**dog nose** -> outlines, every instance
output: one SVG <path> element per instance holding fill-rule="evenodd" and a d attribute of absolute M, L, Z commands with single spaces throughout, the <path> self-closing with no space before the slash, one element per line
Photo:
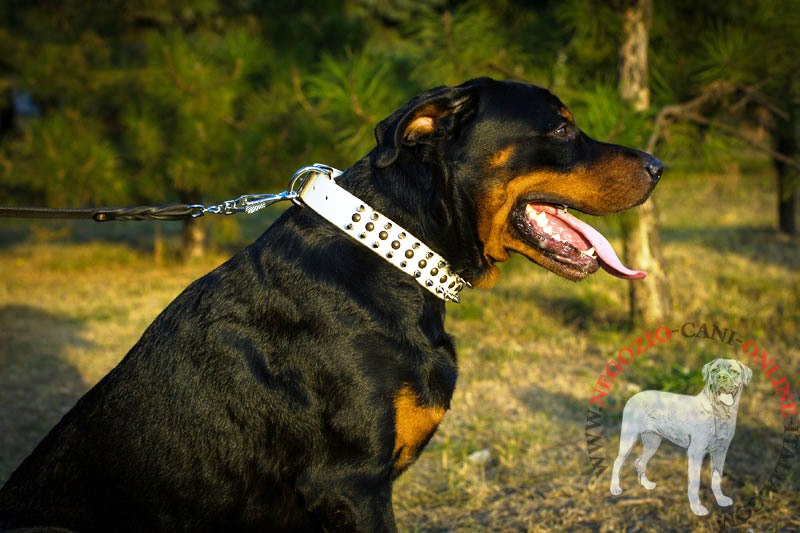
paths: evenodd
<path fill-rule="evenodd" d="M 654 157 L 650 156 L 649 161 L 645 165 L 653 183 L 657 183 L 660 179 L 662 175 L 664 166 L 662 162 L 658 159 Z"/>

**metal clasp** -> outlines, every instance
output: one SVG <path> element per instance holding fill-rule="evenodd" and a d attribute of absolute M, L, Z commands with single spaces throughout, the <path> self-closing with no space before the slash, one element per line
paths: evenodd
<path fill-rule="evenodd" d="M 296 202 L 311 175 L 323 174 L 332 179 L 338 177 L 342 172 L 332 167 L 318 163 L 311 166 L 307 166 L 300 169 L 290 179 L 288 190 L 275 194 L 249 194 L 243 195 L 233 200 L 227 200 L 220 204 L 210 206 L 192 205 L 187 206 L 191 211 L 191 215 L 194 219 L 207 213 L 219 215 L 230 215 L 243 212 L 251 214 L 274 203 L 290 200 Z"/>
<path fill-rule="evenodd" d="M 297 193 L 292 191 L 285 191 L 277 194 L 251 194 L 243 195 L 233 200 L 228 200 L 223 203 L 206 207 L 202 206 L 189 206 L 193 209 L 202 208 L 202 211 L 195 211 L 192 216 L 196 217 L 201 216 L 206 213 L 221 215 L 230 215 L 243 212 L 251 214 L 267 206 L 280 201 L 292 200 L 296 197 Z"/>
<path fill-rule="evenodd" d="M 296 172 L 290 180 L 289 185 L 288 192 L 296 194 L 293 199 L 294 203 L 299 205 L 298 199 L 302 196 L 302 192 L 309 183 L 309 178 L 321 174 L 325 175 L 329 179 L 333 180 L 343 173 L 339 170 L 327 165 L 316 163 L 314 165 L 303 167 Z"/>

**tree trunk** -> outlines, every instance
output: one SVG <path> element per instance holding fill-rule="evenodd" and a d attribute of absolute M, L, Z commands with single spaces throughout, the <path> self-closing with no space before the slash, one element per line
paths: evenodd
<path fill-rule="evenodd" d="M 649 274 L 644 280 L 631 281 L 629 286 L 630 298 L 629 310 L 631 323 L 636 327 L 664 324 L 671 311 L 670 289 L 661 253 L 657 212 L 653 197 L 633 212 L 624 227 L 624 244 L 623 251 L 627 263 L 633 268 L 644 270 Z M 620 75 L 619 90 L 622 98 L 630 102 L 635 111 L 644 111 L 649 108 L 650 98 L 648 83 L 648 50 L 649 30 L 652 13 L 652 0 L 631 0 L 626 3 L 624 14 L 624 40 L 620 48 Z"/>
<path fill-rule="evenodd" d="M 162 266 L 164 262 L 164 241 L 162 229 L 162 225 L 159 223 L 154 224 L 153 249 L 153 257 L 154 261 L 157 266 Z"/>
<path fill-rule="evenodd" d="M 623 253 L 630 264 L 637 269 L 647 271 L 647 278 L 629 282 L 630 306 L 630 317 L 633 324 L 640 327 L 658 325 L 663 325 L 671 312 L 671 299 L 668 279 L 664 266 L 660 242 L 658 216 L 655 199 L 651 198 L 636 210 L 630 218 L 632 223 L 627 229 L 623 246 Z"/>
<path fill-rule="evenodd" d="M 206 231 L 200 219 L 192 218 L 183 220 L 182 243 L 182 257 L 184 261 L 201 258 L 205 255 L 206 247 Z M 179 193 L 179 197 L 183 203 L 196 203 L 196 199 L 200 197 L 199 192 L 182 192 Z"/>
<path fill-rule="evenodd" d="M 778 207 L 779 215 L 779 228 L 781 232 L 795 236 L 800 235 L 800 226 L 798 219 L 800 216 L 800 188 L 798 185 L 798 177 L 796 172 L 786 168 L 783 172 L 779 172 L 778 178 L 779 194 L 779 203 Z"/>
<path fill-rule="evenodd" d="M 184 260 L 189 260 L 198 258 L 202 258 L 205 254 L 205 249 L 206 233 L 201 221 L 199 219 L 191 218 L 183 221 L 182 244 L 182 256 Z"/>
<path fill-rule="evenodd" d="M 800 173 L 794 168 L 781 161 L 775 160 L 778 184 L 778 210 L 779 228 L 781 232 L 791 235 L 800 235 Z M 793 158 L 800 156 L 800 82 L 790 80 L 787 92 L 788 118 L 779 120 L 775 131 L 776 143 L 776 148 L 778 152 Z"/>
<path fill-rule="evenodd" d="M 620 48 L 620 69 L 619 88 L 620 94 L 623 99 L 631 102 L 634 109 L 641 112 L 647 110 L 650 105 L 650 97 L 648 81 L 648 52 L 649 30 L 652 13 L 652 0 L 632 0 L 627 2 L 624 12 L 624 31 L 625 39 Z"/>

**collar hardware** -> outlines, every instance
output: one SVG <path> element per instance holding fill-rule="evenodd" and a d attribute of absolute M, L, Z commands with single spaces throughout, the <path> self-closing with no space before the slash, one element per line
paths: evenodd
<path fill-rule="evenodd" d="M 311 209 L 368 249 L 413 278 L 424 288 L 445 302 L 460 303 L 459 293 L 468 283 L 452 270 L 444 258 L 434 251 L 405 229 L 338 185 L 335 180 L 342 172 L 326 165 L 317 164 L 297 170 L 290 183 L 289 192 L 296 193 L 292 200 L 297 204 Z"/>

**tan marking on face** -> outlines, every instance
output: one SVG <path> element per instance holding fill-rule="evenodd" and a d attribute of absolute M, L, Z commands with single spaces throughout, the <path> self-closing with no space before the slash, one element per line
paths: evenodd
<path fill-rule="evenodd" d="M 447 410 L 441 406 L 428 406 L 420 405 L 417 395 L 408 385 L 404 385 L 398 392 L 394 399 L 395 415 L 395 429 L 396 435 L 393 455 L 396 459 L 393 468 L 394 472 L 399 473 L 410 465 L 417 457 L 422 447 L 428 440 L 441 422 Z"/>
<path fill-rule="evenodd" d="M 566 118 L 569 122 L 574 123 L 574 117 L 570 110 L 565 107 L 560 110 L 562 115 Z"/>
<path fill-rule="evenodd" d="M 489 161 L 489 167 L 494 168 L 500 167 L 506 164 L 514 151 L 514 145 L 510 145 L 497 151 L 490 156 Z"/>
<path fill-rule="evenodd" d="M 477 199 L 478 215 L 478 235 L 483 245 L 483 253 L 490 267 L 473 285 L 483 288 L 491 288 L 497 281 L 500 271 L 494 264 L 508 260 L 511 252 L 516 252 L 541 265 L 573 279 L 580 279 L 580 275 L 564 271 L 564 266 L 524 240 L 512 226 L 511 215 L 518 202 L 527 195 L 532 194 L 562 198 L 574 207 L 600 214 L 614 213 L 627 209 L 640 202 L 652 188 L 652 183 L 647 179 L 644 169 L 633 159 L 620 156 L 613 156 L 589 167 L 583 166 L 577 167 L 568 172 L 537 171 L 504 180 L 487 190 L 483 196 Z"/>

